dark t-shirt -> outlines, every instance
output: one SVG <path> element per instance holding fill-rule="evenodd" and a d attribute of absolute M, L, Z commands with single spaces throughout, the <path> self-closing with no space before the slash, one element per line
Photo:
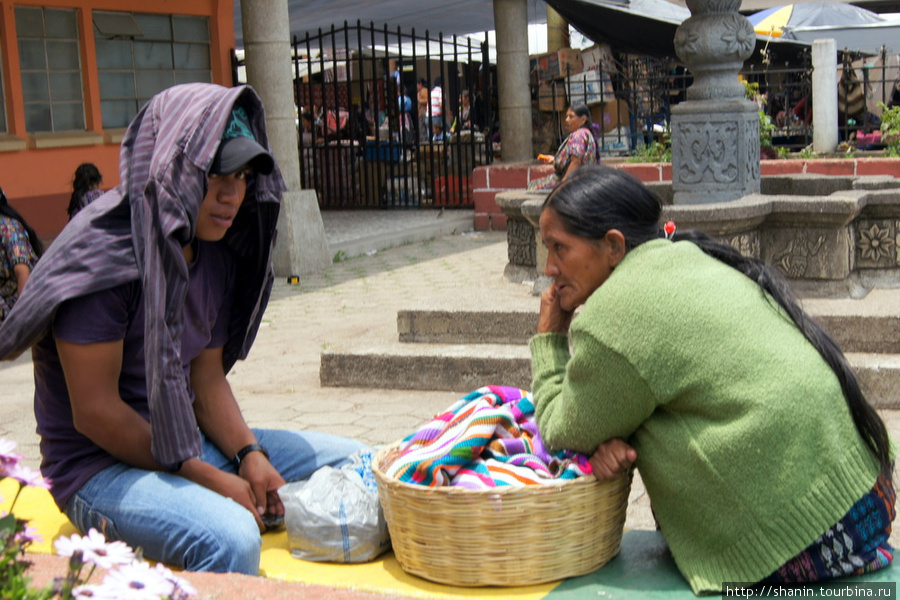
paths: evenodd
<path fill-rule="evenodd" d="M 62 509 L 74 493 L 97 472 L 118 461 L 75 429 L 66 383 L 56 349 L 55 337 L 73 343 L 85 344 L 123 340 L 123 357 L 118 391 L 122 400 L 149 421 L 144 354 L 144 300 L 140 281 L 133 281 L 113 288 L 74 299 L 61 305 L 53 320 L 53 335 L 47 336 L 33 348 L 35 383 L 35 411 L 38 433 L 41 437 L 42 474 L 52 480 L 51 492 Z M 185 304 L 181 354 L 185 377 L 185 385 L 189 385 L 190 362 L 205 349 L 222 347 L 227 342 L 233 286 L 233 262 L 223 244 L 199 242 L 196 259 L 189 269 L 189 283 Z"/>

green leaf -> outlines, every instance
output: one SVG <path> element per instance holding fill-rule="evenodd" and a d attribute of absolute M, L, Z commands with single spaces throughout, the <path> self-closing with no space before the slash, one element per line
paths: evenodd
<path fill-rule="evenodd" d="M 17 521 L 16 517 L 12 513 L 0 518 L 0 532 L 4 532 L 10 534 L 15 533 L 17 525 Z"/>

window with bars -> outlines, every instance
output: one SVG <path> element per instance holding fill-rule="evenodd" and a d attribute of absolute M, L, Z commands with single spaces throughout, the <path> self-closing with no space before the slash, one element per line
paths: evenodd
<path fill-rule="evenodd" d="M 63 9 L 16 6 L 15 14 L 25 113 L 26 128 L 27 132 L 48 132 L 84 130 L 85 122 L 79 44 L 76 11 L 72 9 Z"/>
<path fill-rule="evenodd" d="M 209 22 L 208 17 L 94 11 L 95 36 L 103 128 L 126 127 L 142 105 L 155 94 L 175 84 L 194 82 L 211 82 L 211 64 Z M 133 20 L 122 19 L 128 14 Z"/>

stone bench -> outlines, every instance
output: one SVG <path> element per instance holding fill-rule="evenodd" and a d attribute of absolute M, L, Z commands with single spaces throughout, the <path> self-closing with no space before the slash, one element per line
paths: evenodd
<path fill-rule="evenodd" d="M 508 280 L 520 283 L 534 281 L 538 274 L 537 267 L 538 263 L 537 248 L 541 246 L 536 236 L 538 224 L 535 214 L 539 217 L 540 209 L 548 193 L 544 191 L 536 192 L 529 192 L 525 190 L 515 190 L 498 193 L 494 200 L 507 218 L 508 263 L 504 270 L 504 275 Z"/>
<path fill-rule="evenodd" d="M 731 202 L 672 205 L 671 183 L 656 183 L 651 186 L 664 200 L 663 221 L 672 220 L 681 230 L 697 228 L 731 245 L 746 255 L 758 258 L 781 269 L 791 280 L 798 294 L 816 297 L 862 297 L 874 288 L 900 288 L 900 180 L 889 176 L 852 176 L 784 175 L 763 178 L 761 189 L 765 193 L 750 195 Z M 540 293 L 548 283 L 543 275 L 546 257 L 538 232 L 538 218 L 547 193 L 518 190 L 499 193 L 495 200 L 508 219 L 507 237 L 509 262 L 503 273 L 509 280 L 522 283 L 534 281 L 534 293 Z"/>

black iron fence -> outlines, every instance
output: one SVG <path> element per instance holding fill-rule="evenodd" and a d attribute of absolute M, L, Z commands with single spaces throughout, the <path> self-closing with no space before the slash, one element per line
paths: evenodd
<path fill-rule="evenodd" d="M 532 80 L 537 153 L 552 153 L 566 135 L 563 119 L 566 108 L 574 103 L 583 103 L 591 107 L 594 124 L 599 125 L 598 144 L 603 155 L 631 155 L 653 142 L 665 143 L 671 116 L 671 107 L 686 99 L 688 89 L 694 80 L 690 71 L 672 60 L 620 54 L 592 71 L 544 82 L 538 76 Z M 776 65 L 748 65 L 739 75 L 756 89 L 755 98 L 762 112 L 761 125 L 769 139 L 771 157 L 801 150 L 812 144 L 812 64 L 808 53 L 800 56 L 799 63 Z M 859 56 L 843 53 L 838 75 L 838 120 L 839 140 L 848 148 L 868 150 L 881 148 L 879 129 L 882 103 L 887 106 L 900 103 L 898 56 L 883 49 L 878 56 Z"/>
<path fill-rule="evenodd" d="M 496 73 L 489 61 L 487 42 L 464 37 L 409 33 L 345 22 L 342 27 L 293 40 L 293 69 L 302 187 L 315 189 L 322 209 L 472 207 L 472 171 L 476 166 L 490 164 L 501 147 L 496 106 Z M 601 155 L 633 155 L 649 147 L 667 145 L 672 106 L 686 99 L 693 77 L 688 69 L 672 60 L 611 52 L 588 70 L 575 73 L 560 61 L 549 78 L 538 60 L 532 60 L 532 87 L 535 153 L 553 154 L 565 136 L 564 116 L 567 106 L 583 102 L 591 107 Z M 812 66 L 808 53 L 788 64 L 750 63 L 739 75 L 754 88 L 761 112 L 761 126 L 770 143 L 768 153 L 772 157 L 802 150 L 812 144 Z M 853 56 L 844 52 L 838 79 L 839 138 L 850 148 L 880 149 L 880 105 L 900 104 L 900 58 L 883 50 L 878 56 Z M 439 79 L 441 94 L 433 95 Z"/>
<path fill-rule="evenodd" d="M 293 40 L 294 89 L 298 113 L 298 134 L 302 186 L 316 189 L 321 209 L 419 207 L 472 207 L 471 175 L 475 166 L 492 163 L 496 115 L 491 103 L 495 79 L 489 64 L 487 43 L 475 41 L 470 38 L 418 36 L 413 32 L 344 23 L 343 27 Z"/>

